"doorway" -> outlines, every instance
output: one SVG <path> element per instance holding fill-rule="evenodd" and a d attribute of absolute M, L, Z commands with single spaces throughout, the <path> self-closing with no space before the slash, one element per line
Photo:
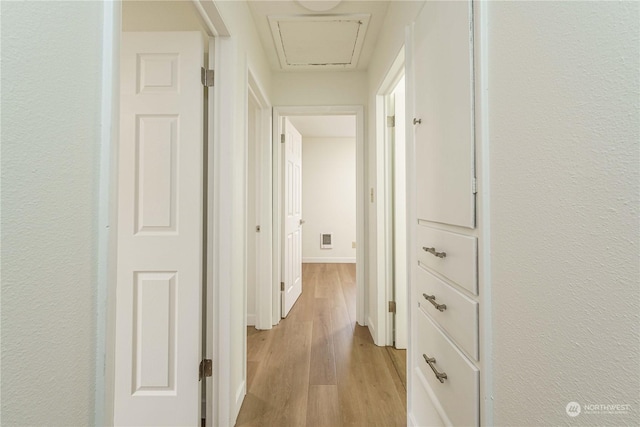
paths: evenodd
<path fill-rule="evenodd" d="M 272 179 L 271 162 L 272 154 L 270 130 L 271 122 L 271 108 L 251 69 L 249 69 L 247 75 L 247 119 L 245 159 L 246 183 L 246 268 L 246 326 L 254 326 L 258 329 L 270 329 L 272 325 L 272 294 L 271 289 L 272 265 L 271 242 L 273 233 L 272 220 Z"/>
<path fill-rule="evenodd" d="M 381 322 L 380 341 L 383 345 L 393 346 L 398 349 L 406 349 L 408 340 L 408 275 L 409 267 L 407 253 L 407 206 L 406 189 L 407 185 L 406 172 L 406 133 L 407 121 L 405 111 L 405 65 L 403 48 L 399 53 L 382 83 L 376 99 L 377 136 L 376 147 L 378 162 L 376 176 L 378 187 L 383 189 L 377 213 L 378 247 L 378 259 L 384 261 L 378 264 L 378 282 L 385 285 L 380 288 L 377 296 L 379 305 L 380 315 L 386 322 Z"/>
<path fill-rule="evenodd" d="M 301 106 L 297 107 L 275 107 L 273 117 L 273 180 L 274 184 L 273 219 L 283 218 L 284 182 L 283 152 L 281 140 L 283 118 L 287 117 L 295 121 L 297 117 L 310 116 L 355 116 L 355 153 L 356 199 L 355 203 L 356 219 L 355 257 L 356 265 L 356 320 L 358 324 L 365 325 L 365 308 L 364 263 L 367 245 L 364 227 L 364 111 L 362 106 Z M 274 220 L 273 227 L 273 279 L 272 294 L 273 308 L 272 312 L 274 325 L 280 322 L 281 315 L 281 305 L 280 296 L 282 291 L 280 286 L 283 261 L 283 225 L 279 220 Z M 318 234 L 318 245 L 320 237 Z"/>

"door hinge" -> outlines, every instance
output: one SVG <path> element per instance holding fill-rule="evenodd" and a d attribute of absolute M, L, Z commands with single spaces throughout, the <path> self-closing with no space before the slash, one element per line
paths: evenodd
<path fill-rule="evenodd" d="M 201 79 L 202 85 L 206 87 L 210 87 L 214 86 L 214 76 L 215 74 L 214 70 L 205 69 L 203 66 L 201 69 Z"/>
<path fill-rule="evenodd" d="M 477 194 L 477 178 L 473 177 L 475 178 L 472 178 L 472 192 L 473 194 Z"/>
<path fill-rule="evenodd" d="M 283 143 L 285 143 L 285 134 L 281 134 L 280 142 Z"/>
<path fill-rule="evenodd" d="M 393 128 L 394 126 L 395 128 L 395 115 L 393 116 L 387 116 L 387 127 Z"/>
<path fill-rule="evenodd" d="M 394 301 L 389 301 L 388 304 L 388 312 L 392 313 L 396 313 L 396 302 Z"/>
<path fill-rule="evenodd" d="M 205 377 L 211 377 L 212 375 L 212 359 L 204 359 L 200 362 L 199 369 L 199 380 L 201 380 Z"/>
<path fill-rule="evenodd" d="M 280 283 L 281 291 L 284 291 L 285 290 L 285 286 L 284 282 L 282 282 Z"/>

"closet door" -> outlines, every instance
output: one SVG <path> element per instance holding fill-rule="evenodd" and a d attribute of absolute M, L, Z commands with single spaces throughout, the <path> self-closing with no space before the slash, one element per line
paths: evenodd
<path fill-rule="evenodd" d="M 120 81 L 120 128 L 118 174 L 117 284 L 116 288 L 114 424 L 118 426 L 197 426 L 201 419 L 201 385 L 198 374 L 201 358 L 202 305 L 203 173 L 203 111 L 204 91 L 200 78 L 204 60 L 202 35 L 197 32 L 123 32 L 122 37 Z"/>
<path fill-rule="evenodd" d="M 475 228 L 474 118 L 473 75 L 473 39 L 472 2 L 429 2 L 417 19 L 414 28 L 414 44 L 415 112 L 414 127 L 415 133 L 417 212 L 417 219 L 471 228 Z"/>

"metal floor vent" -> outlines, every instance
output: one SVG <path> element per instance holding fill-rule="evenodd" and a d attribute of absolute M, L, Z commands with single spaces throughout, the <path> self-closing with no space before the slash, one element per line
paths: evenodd
<path fill-rule="evenodd" d="M 321 233 L 320 238 L 320 245 L 321 249 L 328 249 L 332 248 L 332 233 Z"/>

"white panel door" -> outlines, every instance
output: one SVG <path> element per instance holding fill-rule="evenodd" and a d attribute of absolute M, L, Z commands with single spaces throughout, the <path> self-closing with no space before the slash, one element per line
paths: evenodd
<path fill-rule="evenodd" d="M 282 318 L 286 317 L 292 307 L 302 292 L 302 277 L 301 273 L 302 267 L 302 215 L 301 211 L 302 185 L 302 137 L 298 130 L 292 125 L 288 119 L 284 117 L 283 121 L 284 147 L 284 156 L 283 211 L 284 221 L 283 228 L 284 232 L 283 241 L 283 275 L 284 289 L 282 293 Z"/>
<path fill-rule="evenodd" d="M 197 32 L 123 33 L 121 53 L 121 89 L 118 193 L 118 216 L 114 424 L 120 426 L 194 426 L 200 424 L 200 389 L 198 371 L 201 356 L 202 290 L 203 108 L 203 87 L 199 78 L 204 57 L 202 36 Z"/>
<path fill-rule="evenodd" d="M 474 170 L 473 73 L 473 47 L 472 2 L 427 2 L 415 23 L 413 46 L 414 69 L 415 119 L 422 122 L 415 124 L 416 199 L 418 219 L 473 228 L 475 227 L 475 197 L 473 189 Z"/>

